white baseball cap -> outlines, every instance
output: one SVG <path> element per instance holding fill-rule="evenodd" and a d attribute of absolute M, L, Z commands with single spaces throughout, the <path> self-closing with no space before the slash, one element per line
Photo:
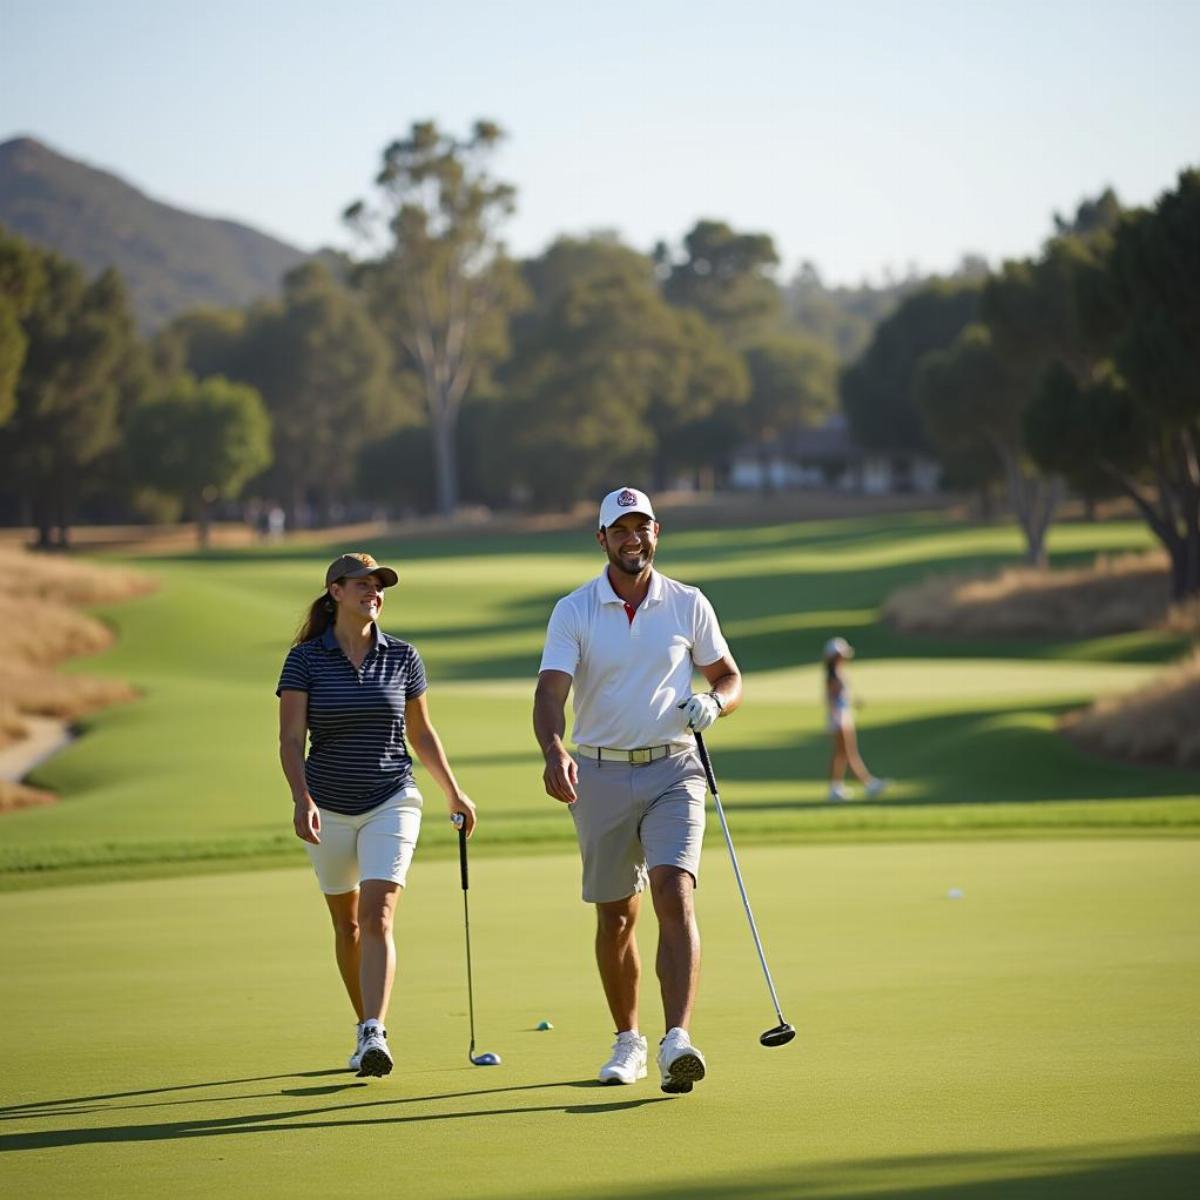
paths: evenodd
<path fill-rule="evenodd" d="M 628 513 L 641 513 L 656 521 L 655 513 L 648 497 L 643 491 L 628 487 L 621 487 L 607 494 L 601 502 L 599 513 L 599 528 L 604 528 L 614 523 Z"/>
<path fill-rule="evenodd" d="M 824 658 L 828 659 L 836 655 L 846 659 L 854 658 L 854 649 L 843 637 L 835 637 L 826 642 L 824 649 Z"/>

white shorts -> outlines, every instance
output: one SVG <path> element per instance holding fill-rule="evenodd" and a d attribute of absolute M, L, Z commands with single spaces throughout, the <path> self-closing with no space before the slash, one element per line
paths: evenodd
<path fill-rule="evenodd" d="M 322 892 L 331 895 L 354 891 L 364 880 L 385 880 L 404 886 L 419 834 L 423 801 L 420 792 L 410 785 L 366 813 L 351 816 L 320 809 L 320 845 L 305 844 Z"/>

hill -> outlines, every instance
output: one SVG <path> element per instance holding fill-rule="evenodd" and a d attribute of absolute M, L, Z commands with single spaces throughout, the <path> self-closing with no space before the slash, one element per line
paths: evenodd
<path fill-rule="evenodd" d="M 282 275 L 308 257 L 297 248 L 236 222 L 199 216 L 156 201 L 118 177 L 62 155 L 32 138 L 20 137 L 0 144 L 0 222 L 25 238 L 63 254 L 93 273 L 111 266 L 118 269 L 129 288 L 139 321 L 145 331 L 154 329 L 181 312 L 200 305 L 240 306 L 277 292 Z"/>

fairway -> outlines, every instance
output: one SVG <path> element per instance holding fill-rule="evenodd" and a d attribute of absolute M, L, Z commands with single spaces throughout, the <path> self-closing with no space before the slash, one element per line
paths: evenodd
<path fill-rule="evenodd" d="M 1156 631 L 1087 639 L 956 640 L 895 632 L 879 621 L 879 607 L 894 589 L 927 576 L 1002 565 L 1019 555 L 1019 538 L 1011 527 L 970 527 L 934 514 L 912 514 L 705 530 L 665 527 L 657 561 L 665 573 L 701 586 L 712 599 L 746 678 L 746 705 L 709 739 L 724 798 L 744 842 L 1119 833 L 1194 834 L 1200 829 L 1200 779 L 1195 773 L 1115 764 L 1087 756 L 1054 733 L 1057 716 L 1097 696 L 1141 685 L 1184 647 L 1181 639 Z M 161 582 L 158 593 L 101 611 L 120 636 L 110 652 L 70 668 L 128 680 L 143 698 L 88 719 L 85 736 L 36 772 L 33 781 L 61 794 L 61 804 L 5 815 L 0 843 L 0 889 L 77 880 L 304 862 L 290 828 L 287 792 L 277 763 L 275 681 L 300 612 L 315 595 L 334 548 L 315 545 L 131 560 Z M 458 774 L 485 816 L 477 854 L 563 850 L 573 845 L 571 828 L 541 790 L 541 762 L 529 728 L 532 690 L 547 618 L 556 598 L 598 572 L 602 560 L 588 529 L 565 532 L 433 536 L 373 544 L 367 549 L 401 569 L 401 583 L 388 594 L 382 625 L 418 646 L 429 670 L 429 707 Z M 826 637 L 848 636 L 860 652 L 851 675 L 863 748 L 872 769 L 897 781 L 882 802 L 826 805 L 826 743 L 817 660 Z M 1096 553 L 1143 549 L 1150 543 L 1145 526 L 1129 523 L 1058 525 L 1049 538 L 1055 564 L 1086 562 Z M 424 852 L 452 853 L 450 831 L 431 821 Z"/>
<path fill-rule="evenodd" d="M 655 1197 L 1103 1197 L 1191 1195 L 1200 1167 L 1200 846 L 1194 840 L 1110 840 L 749 848 L 742 860 L 795 1042 L 777 1051 L 759 1048 L 756 1035 L 774 1021 L 724 854 L 709 851 L 698 899 L 706 957 L 695 1036 L 710 1058 L 710 1077 L 689 1097 L 663 1097 L 653 1078 L 631 1088 L 603 1088 L 590 1082 L 611 1037 L 590 960 L 590 914 L 578 900 L 574 857 L 480 858 L 472 877 L 472 911 L 479 1045 L 504 1056 L 498 1069 L 468 1066 L 460 892 L 452 861 L 417 861 L 399 921 L 400 972 L 390 1023 L 399 1065 L 387 1081 L 358 1081 L 342 1069 L 353 1025 L 335 977 L 322 906 L 307 871 L 248 873 L 21 892 L 0 897 L 2 1083 L 0 1087 L 0 1191 L 7 1195 L 173 1197 L 325 1195 Z M 642 1026 L 659 1029 L 650 987 Z M 653 952 L 650 918 L 641 945 Z"/>

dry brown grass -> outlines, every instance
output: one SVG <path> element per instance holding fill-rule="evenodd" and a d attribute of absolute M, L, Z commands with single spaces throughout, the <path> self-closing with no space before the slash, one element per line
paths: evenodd
<path fill-rule="evenodd" d="M 1148 685 L 1127 695 L 1102 699 L 1089 708 L 1063 717 L 1060 726 L 1071 739 L 1091 752 L 1124 760 L 1200 769 L 1200 650 L 1196 650 L 1188 657 L 1170 668 Z"/>
<path fill-rule="evenodd" d="M 51 668 L 65 659 L 100 652 L 112 642 L 112 632 L 106 625 L 74 607 L 124 600 L 153 590 L 154 581 L 139 573 L 57 557 L 37 555 L 11 545 L 0 545 L 0 626 L 5 632 L 5 654 L 0 664 L 0 747 L 15 747 L 29 734 L 22 716 L 39 716 L 70 722 L 87 713 L 135 697 L 135 690 L 120 681 L 59 675 Z M 52 801 L 51 794 L 12 783 L 4 783 L 0 795 L 0 811 Z"/>
<path fill-rule="evenodd" d="M 54 803 L 56 799 L 54 794 L 40 789 L 32 788 L 27 785 L 0 780 L 0 813 L 8 811 Z"/>
<path fill-rule="evenodd" d="M 106 706 L 136 698 L 136 690 L 121 681 L 81 676 L 68 676 L 7 663 L 0 663 L 0 693 L 5 707 L 19 723 L 19 714 L 49 717 L 69 722 Z"/>
<path fill-rule="evenodd" d="M 884 619 L 901 631 L 970 636 L 1040 635 L 1088 637 L 1169 625 L 1178 632 L 1190 632 L 1200 624 L 1200 608 L 1172 608 L 1169 601 L 1169 565 L 1164 552 L 1098 558 L 1092 567 L 1050 571 L 1015 566 L 990 576 L 936 576 L 892 594 L 883 608 Z"/>
<path fill-rule="evenodd" d="M 0 701 L 0 749 L 20 740 L 26 736 L 27 729 L 16 708 L 8 698 L 8 691 L 0 683 L 0 692 L 5 698 Z"/>
<path fill-rule="evenodd" d="M 58 555 L 35 554 L 16 546 L 0 544 L 0 595 L 31 600 L 46 600 L 70 606 L 86 606 L 119 601 L 151 591 L 155 585 L 150 578 L 138 572 L 86 562 Z"/>

